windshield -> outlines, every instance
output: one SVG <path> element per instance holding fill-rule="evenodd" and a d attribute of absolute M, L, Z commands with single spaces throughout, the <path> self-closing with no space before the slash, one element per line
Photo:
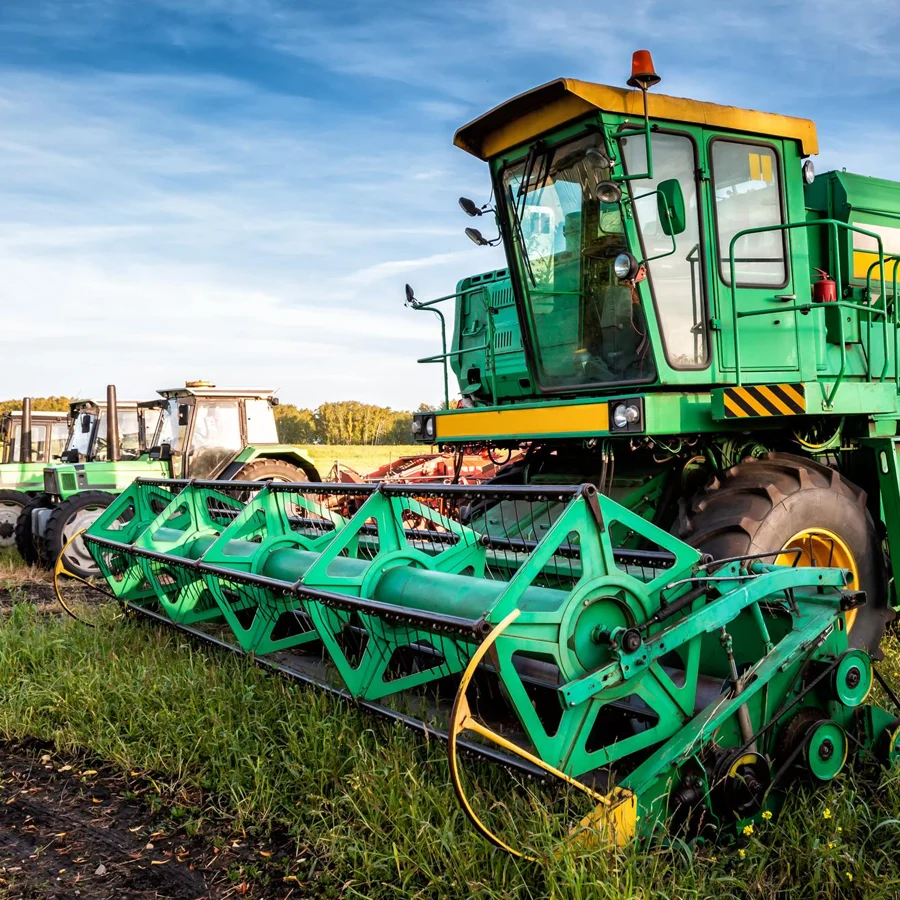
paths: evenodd
<path fill-rule="evenodd" d="M 188 421 L 188 408 L 185 404 L 179 408 L 179 402 L 177 398 L 168 398 L 165 406 L 161 408 L 156 432 L 150 446 L 158 447 L 164 444 L 169 444 L 173 453 L 182 449 Z"/>
<path fill-rule="evenodd" d="M 502 185 L 513 217 L 526 307 L 530 321 L 539 380 L 544 387 L 572 386 L 649 379 L 655 375 L 642 309 L 634 288 L 620 283 L 612 268 L 616 255 L 627 249 L 619 204 L 598 201 L 598 186 L 610 178 L 610 165 L 598 135 L 590 135 L 542 152 L 531 151 L 526 159 L 505 171 Z"/>
<path fill-rule="evenodd" d="M 74 416 L 65 450 L 69 452 L 73 450 L 77 451 L 79 457 L 87 457 L 89 452 L 91 440 L 96 422 L 96 415 L 88 412 L 82 412 Z"/>

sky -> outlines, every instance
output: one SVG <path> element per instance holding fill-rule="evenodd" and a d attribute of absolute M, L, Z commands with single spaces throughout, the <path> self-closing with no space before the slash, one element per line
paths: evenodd
<path fill-rule="evenodd" d="M 502 250 L 472 246 L 462 231 L 470 222 L 456 205 L 461 194 L 484 204 L 490 193 L 486 165 L 451 145 L 456 128 L 509 97 L 559 76 L 623 85 L 634 48 L 650 48 L 662 80 L 657 92 L 813 118 L 820 129 L 819 173 L 835 167 L 900 180 L 900 54 L 896 53 L 900 6 L 893 0 L 759 0 L 724 4 L 719 0 L 556 0 L 329 0 L 0 0 L 0 396 L 48 395 L 99 396 L 114 381 L 121 397 L 150 398 L 155 390 L 200 377 L 225 386 L 280 388 L 281 401 L 314 408 L 323 402 L 350 399 L 407 409 L 442 399 L 440 366 L 415 364 L 441 348 L 436 318 L 404 308 L 404 283 L 411 282 L 420 300 L 451 293 L 462 276 L 505 266 Z"/>

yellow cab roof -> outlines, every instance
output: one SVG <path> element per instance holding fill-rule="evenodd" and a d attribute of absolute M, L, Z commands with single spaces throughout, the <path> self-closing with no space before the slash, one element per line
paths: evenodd
<path fill-rule="evenodd" d="M 455 145 L 480 158 L 486 160 L 597 110 L 643 118 L 643 103 L 640 91 L 591 83 L 572 79 L 557 79 L 508 100 L 459 129 L 454 138 Z M 709 126 L 714 128 L 800 141 L 802 155 L 818 153 L 816 127 L 811 120 L 743 109 L 706 102 L 651 93 L 647 94 L 650 119 Z"/>

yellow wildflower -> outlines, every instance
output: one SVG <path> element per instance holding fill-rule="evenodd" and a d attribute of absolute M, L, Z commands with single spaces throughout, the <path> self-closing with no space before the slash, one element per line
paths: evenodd
<path fill-rule="evenodd" d="M 832 813 L 830 809 L 831 808 L 826 808 L 823 812 L 823 818 L 828 819 L 832 818 Z"/>
<path fill-rule="evenodd" d="M 853 882 L 853 874 L 849 872 L 845 872 L 846 876 L 848 880 L 849 881 Z"/>
<path fill-rule="evenodd" d="M 754 828 L 752 824 L 749 824 L 743 827 L 743 833 L 745 836 L 749 836 L 753 834 Z"/>
<path fill-rule="evenodd" d="M 829 842 L 827 846 L 829 848 L 827 849 L 832 849 L 835 847 L 835 843 L 833 842 Z"/>
<path fill-rule="evenodd" d="M 769 820 L 771 819 L 773 814 L 770 810 L 766 810 L 762 812 L 762 818 L 765 820 Z"/>
<path fill-rule="evenodd" d="M 738 852 L 741 859 L 745 858 L 746 854 L 746 852 L 742 847 Z"/>

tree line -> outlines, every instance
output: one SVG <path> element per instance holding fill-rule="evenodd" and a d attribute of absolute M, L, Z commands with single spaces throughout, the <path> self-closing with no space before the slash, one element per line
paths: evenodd
<path fill-rule="evenodd" d="M 304 444 L 369 445 L 377 444 L 388 445 L 409 444 L 413 441 L 411 428 L 413 413 L 409 411 L 398 411 L 385 407 L 353 401 L 341 401 L 321 404 L 315 411 L 285 403 L 274 408 L 280 440 L 286 443 Z M 427 411 L 435 408 L 422 403 L 416 411 Z"/>
<path fill-rule="evenodd" d="M 412 443 L 411 425 L 413 413 L 355 401 L 326 402 L 314 410 L 298 407 L 292 404 L 281 404 L 274 408 L 280 442 L 296 444 L 320 444 L 403 445 Z M 71 398 L 62 396 L 34 397 L 31 405 L 34 411 L 68 411 Z M 0 400 L 0 414 L 21 409 L 22 399 Z M 435 408 L 423 403 L 417 411 L 428 411 Z"/>

